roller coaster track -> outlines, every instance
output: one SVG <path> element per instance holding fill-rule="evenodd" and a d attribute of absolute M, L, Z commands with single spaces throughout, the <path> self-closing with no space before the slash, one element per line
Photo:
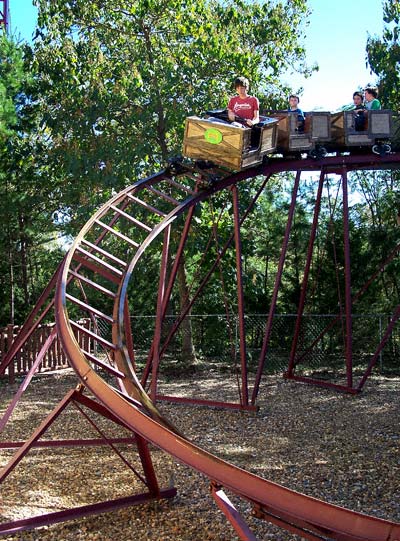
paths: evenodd
<path fill-rule="evenodd" d="M 400 155 L 383 156 L 332 156 L 320 162 L 313 160 L 276 161 L 236 173 L 210 177 L 205 171 L 176 164 L 154 175 L 139 181 L 117 194 L 95 213 L 80 232 L 69 251 L 58 274 L 55 298 L 57 332 L 72 366 L 82 382 L 111 413 L 134 432 L 209 478 L 215 498 L 222 509 L 224 505 L 219 489 L 226 488 L 252 504 L 255 515 L 309 539 L 322 539 L 388 541 L 400 541 L 400 524 L 351 511 L 296 492 L 252 474 L 225 461 L 198 447 L 171 425 L 147 394 L 135 370 L 134 348 L 135 336 L 131 335 L 128 319 L 128 296 L 135 292 L 135 273 L 144 271 L 139 269 L 148 249 L 152 254 L 160 244 L 161 270 L 168 253 L 171 228 L 181 215 L 191 216 L 195 207 L 218 192 L 259 174 L 268 178 L 274 173 L 299 170 L 316 170 L 335 171 L 359 169 L 378 169 L 399 168 Z M 170 282 L 166 288 L 158 288 L 157 312 L 163 312 L 171 289 Z M 76 331 L 84 333 L 90 346 L 85 349 L 80 347 L 75 336 Z M 99 320 L 103 320 L 111 329 L 109 337 L 100 332 Z M 93 323 L 90 329 L 80 326 L 79 319 L 88 316 Z M 160 351 L 160 329 L 156 329 L 153 350 Z M 256 539 L 244 527 L 240 535 L 242 539 Z M 177 263 L 176 259 L 171 273 L 173 281 Z"/>

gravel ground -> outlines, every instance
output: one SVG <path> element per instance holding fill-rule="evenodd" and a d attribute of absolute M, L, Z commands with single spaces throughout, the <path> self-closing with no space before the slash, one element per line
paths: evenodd
<path fill-rule="evenodd" d="M 261 386 L 258 413 L 161 403 L 160 408 L 179 429 L 199 445 L 235 464 L 275 482 L 315 497 L 359 511 L 400 522 L 400 434 L 399 430 L 400 378 L 373 377 L 360 396 L 350 396 L 283 380 L 279 377 L 267 377 Z M 234 541 L 238 538 L 210 495 L 208 480 L 157 449 L 152 449 L 152 455 L 161 488 L 176 485 L 178 493 L 174 499 L 125 508 L 118 511 L 4 537 L 5 540 L 44 541 L 57 540 L 148 541 Z M 1 485 L 0 523 L 38 514 L 130 495 L 143 490 L 135 476 L 108 447 L 84 448 L 34 449 Z M 39 375 L 31 384 L 1 437 L 2 441 L 27 438 L 45 416 L 77 382 L 73 373 L 66 371 L 58 374 Z M 206 376 L 186 377 L 161 383 L 162 392 L 184 396 L 211 397 L 216 400 L 237 400 L 234 386 L 227 376 L 210 373 Z M 99 437 L 91 426 L 75 408 L 71 407 L 65 411 L 47 434 L 46 439 L 54 437 Z M 233 503 L 244 516 L 259 540 L 294 541 L 301 538 L 251 516 L 249 505 L 228 493 Z M 16 389 L 0 384 L 0 414 L 4 411 Z M 102 418 L 97 423 L 111 436 L 128 435 Z M 134 465 L 138 462 L 133 449 L 122 445 L 118 447 Z M 6 464 L 12 455 L 11 451 L 0 450 L 0 467 Z"/>

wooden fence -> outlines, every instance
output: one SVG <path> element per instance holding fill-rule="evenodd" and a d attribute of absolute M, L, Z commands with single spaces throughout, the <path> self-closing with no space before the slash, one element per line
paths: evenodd
<path fill-rule="evenodd" d="M 22 376 L 28 373 L 47 339 L 54 328 L 54 323 L 38 326 L 34 331 L 15 356 L 13 361 L 5 371 L 5 375 L 8 377 L 9 383 L 14 383 L 16 376 Z M 38 369 L 39 372 L 62 369 L 68 367 L 69 363 L 58 337 L 57 335 L 48 348 Z M 21 329 L 17 326 L 9 325 L 4 328 L 0 328 L 0 363 L 4 356 L 10 348 L 15 338 Z M 86 351 L 90 351 L 90 339 L 88 335 L 78 330 L 75 335 L 79 343 Z M 90 320 L 83 320 L 78 323 L 83 327 L 89 328 L 90 324 Z"/>

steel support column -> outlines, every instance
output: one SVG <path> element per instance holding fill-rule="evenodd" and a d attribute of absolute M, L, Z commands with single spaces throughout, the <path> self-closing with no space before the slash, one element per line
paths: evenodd
<path fill-rule="evenodd" d="M 0 485 L 32 448 L 45 447 L 78 446 L 82 444 L 81 440 L 51 441 L 38 442 L 39 438 L 45 433 L 70 403 L 74 404 L 78 410 L 100 434 L 101 439 L 95 440 L 84 440 L 83 445 L 97 445 L 108 444 L 114 452 L 147 488 L 148 492 L 126 497 L 41 515 L 15 521 L 0 524 L 0 535 L 10 534 L 42 526 L 119 509 L 119 508 L 142 503 L 153 499 L 170 498 L 176 496 L 176 489 L 172 488 L 160 490 L 149 451 L 148 442 L 136 432 L 133 438 L 108 438 L 87 415 L 78 404 L 83 405 L 113 422 L 129 430 L 131 429 L 122 422 L 109 410 L 99 403 L 88 397 L 83 395 L 84 385 L 79 385 L 78 387 L 68 392 L 61 401 L 34 432 L 26 442 L 9 446 L 17 449 L 10 461 L 0 472 Z M 136 444 L 144 475 L 139 474 L 136 470 L 122 455 L 115 444 L 120 442 Z"/>
<path fill-rule="evenodd" d="M 289 360 L 288 370 L 285 377 L 291 378 L 293 373 L 300 331 L 306 298 L 308 281 L 312 258 L 314 245 L 318 224 L 325 173 L 324 169 L 321 169 L 314 211 L 313 219 L 307 253 L 306 263 L 304 273 L 301 290 L 294 333 Z"/>
<path fill-rule="evenodd" d="M 175 322 L 166 339 L 162 347 L 160 355 L 162 355 L 184 318 L 189 312 L 191 308 L 195 303 L 201 292 L 216 269 L 221 263 L 224 256 L 234 241 L 235 233 L 232 233 L 220 250 L 215 260 L 205 275 L 197 289 L 192 296 L 191 300 Z M 263 191 L 272 174 L 268 174 L 261 184 L 252 200 L 238 222 L 239 229 L 250 214 Z M 191 403 L 214 406 L 218 407 L 237 408 L 237 404 L 231 403 L 224 403 L 219 401 L 209 400 L 185 399 L 185 403 Z M 156 395 L 158 400 L 166 400 L 174 402 L 184 402 L 181 398 L 177 397 Z M 239 406 L 244 409 L 255 410 L 256 406 L 247 404 L 246 406 L 243 405 Z M 184 247 L 188 231 L 187 229 L 184 239 L 181 241 L 179 249 Z M 153 348 L 152 347 L 148 360 L 148 365 L 151 361 Z M 148 376 L 145 374 L 142 378 L 142 385 Z M 178 249 L 177 259 L 180 253 Z M 192 217 L 193 213 L 189 216 Z"/>
<path fill-rule="evenodd" d="M 274 287 L 272 296 L 270 306 L 262 347 L 260 354 L 259 362 L 252 395 L 251 403 L 254 405 L 258 395 L 260 383 L 264 368 L 273 322 L 278 294 L 282 276 L 288 245 L 295 209 L 301 174 L 301 170 L 297 170 L 296 174 L 294 186 L 292 191 L 292 195 L 288 218 L 285 231 Z"/>
<path fill-rule="evenodd" d="M 393 329 L 396 323 L 400 317 L 400 305 L 398 305 L 391 319 L 383 337 L 370 361 L 366 370 L 363 376 L 358 385 L 357 390 L 361 391 L 365 383 L 377 361 L 380 353 L 391 335 Z"/>
<path fill-rule="evenodd" d="M 58 266 L 52 277 L 40 296 L 37 302 L 14 340 L 10 349 L 5 355 L 0 364 L 0 375 L 3 374 L 11 362 L 13 362 L 15 356 L 27 341 L 54 304 L 54 299 L 53 295 L 60 270 L 63 264 L 64 259 Z M 43 311 L 41 314 L 40 312 L 43 307 Z"/>
<path fill-rule="evenodd" d="M 8 463 L 0 472 L 0 485 L 4 480 L 26 455 L 37 441 L 46 431 L 73 399 L 78 390 L 74 389 L 69 391 L 57 406 L 33 433 L 31 437 L 19 448 Z"/>
<path fill-rule="evenodd" d="M 0 523 L 0 535 L 11 535 L 23 531 L 67 521 L 80 518 L 117 510 L 126 507 L 145 503 L 155 499 L 151 493 L 145 493 L 116 499 L 83 506 L 71 509 L 55 512 L 6 523 Z M 175 496 L 177 492 L 175 488 L 168 488 L 160 491 L 159 498 L 171 498 Z"/>
<path fill-rule="evenodd" d="M 221 488 L 211 482 L 211 493 L 218 507 L 225 515 L 237 533 L 241 541 L 257 541 L 257 537 L 252 533 L 247 524 Z"/>
<path fill-rule="evenodd" d="M 179 267 L 183 256 L 183 252 L 190 230 L 195 207 L 191 207 L 188 212 L 183 230 L 178 247 L 165 292 L 163 296 L 162 313 L 162 318 L 164 318 L 166 313 L 167 308 L 172 292 L 173 286 L 174 286 Z M 149 376 L 153 359 L 154 351 L 154 344 L 152 344 L 147 358 L 146 365 L 141 378 L 141 384 L 145 387 Z M 172 337 L 170 334 L 167 338 L 160 354 L 161 356 Z"/>
<path fill-rule="evenodd" d="M 347 385 L 350 390 L 353 386 L 353 373 L 352 336 L 352 307 L 351 284 L 351 271 L 349 225 L 348 192 L 348 185 L 347 172 L 346 168 L 343 168 L 342 178 L 343 200 L 343 227 L 344 249 L 345 293 L 345 312 L 346 324 L 345 349 Z"/>
<path fill-rule="evenodd" d="M 3 416 L 0 420 L 0 434 L 4 428 L 12 414 L 22 395 L 30 383 L 34 375 L 39 368 L 42 362 L 45 355 L 52 344 L 57 335 L 57 328 L 58 327 L 54 326 L 50 334 L 44 343 L 34 362 L 31 367 L 19 388 L 14 397 Z"/>
<path fill-rule="evenodd" d="M 162 326 L 164 315 L 163 311 L 167 269 L 168 256 L 169 252 L 171 225 L 170 225 L 164 230 L 164 235 L 162 253 L 159 279 L 157 305 L 154 337 L 152 345 L 153 352 L 152 365 L 152 375 L 150 389 L 150 395 L 153 402 L 156 402 L 158 374 L 160 359 L 160 347 Z"/>
<path fill-rule="evenodd" d="M 244 313 L 243 275 L 242 268 L 242 248 L 240 232 L 240 224 L 239 201 L 238 190 L 236 185 L 233 185 L 231 189 L 233 200 L 234 222 L 235 246 L 237 287 L 238 316 L 239 330 L 240 362 L 241 370 L 241 403 L 244 407 L 248 405 L 248 386 L 246 348 L 245 320 Z"/>

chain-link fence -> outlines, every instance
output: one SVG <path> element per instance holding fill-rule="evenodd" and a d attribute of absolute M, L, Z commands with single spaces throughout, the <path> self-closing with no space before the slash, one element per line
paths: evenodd
<path fill-rule="evenodd" d="M 192 346 L 199 366 L 208 367 L 217 365 L 219 370 L 232 370 L 240 365 L 239 321 L 236 315 L 209 314 L 188 316 L 177 326 L 177 316 L 171 315 L 165 317 L 162 328 L 161 347 L 168 341 L 168 346 L 162 353 L 161 370 L 178 366 L 181 370 L 187 363 L 187 345 Z M 332 315 L 303 315 L 298 331 L 296 373 L 325 372 L 332 374 L 343 372 L 345 367 L 345 320 Z M 352 314 L 352 348 L 354 369 L 364 371 L 385 334 L 391 317 L 383 314 Z M 264 373 L 281 373 L 287 370 L 298 316 L 291 314 L 276 314 L 273 319 L 264 367 Z M 268 316 L 264 314 L 245 315 L 246 361 L 250 372 L 257 369 L 263 344 Z M 154 337 L 155 316 L 133 316 L 131 321 L 135 360 L 139 368 L 144 366 Z M 375 367 L 383 374 L 400 374 L 400 321 L 398 321 L 384 347 L 380 352 Z M 15 375 L 26 373 L 52 327 L 44 325 L 39 339 L 31 340 L 26 348 L 17 353 L 13 368 Z M 57 339 L 47 353 L 42 368 L 55 370 L 66 366 L 67 362 Z M 111 341 L 111 325 L 100 318 L 96 318 L 96 332 Z M 0 358 L 8 349 L 14 335 L 12 329 L 0 339 Z M 85 349 L 101 356 L 98 343 L 83 335 L 78 340 L 87 341 Z M 92 320 L 85 320 L 88 326 L 94 325 Z M 5 343 L 8 335 L 9 345 Z"/>
<path fill-rule="evenodd" d="M 208 362 L 231 366 L 239 363 L 239 326 L 237 316 L 213 315 L 192 315 L 186 318 L 174 335 L 165 353 L 165 359 L 179 359 L 182 355 L 182 345 L 185 335 L 191 334 L 196 356 Z M 344 368 L 345 348 L 345 320 L 332 315 L 303 315 L 298 333 L 297 356 L 300 360 L 297 366 L 299 370 L 340 370 Z M 361 314 L 352 316 L 353 352 L 353 365 L 355 369 L 365 369 L 383 337 L 391 317 L 383 314 Z M 296 314 L 276 314 L 273 319 L 264 370 L 269 373 L 281 372 L 287 369 L 296 323 Z M 265 333 L 267 315 L 263 314 L 245 315 L 246 352 L 249 369 L 256 369 L 258 364 Z M 148 353 L 153 337 L 155 320 L 155 316 L 134 316 L 132 320 L 132 332 L 136 351 L 139 359 Z M 398 322 L 378 358 L 377 365 L 381 372 L 400 373 L 400 326 Z M 176 316 L 167 316 L 164 321 L 162 330 L 163 340 L 169 335 L 176 321 Z"/>

